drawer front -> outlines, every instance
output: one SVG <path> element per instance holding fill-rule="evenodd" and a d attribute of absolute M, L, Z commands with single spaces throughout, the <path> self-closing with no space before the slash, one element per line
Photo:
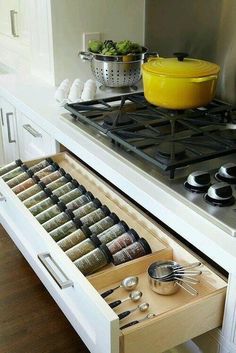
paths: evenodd
<path fill-rule="evenodd" d="M 119 349 L 119 337 L 118 320 L 115 314 L 106 304 L 95 289 L 79 271 L 56 244 L 22 204 L 4 182 L 0 177 L 0 221 L 45 286 L 59 306 L 74 328 L 92 353 L 118 353 Z M 62 283 L 62 289 L 53 276 L 55 271 Z M 68 286 L 68 280 L 74 284 Z M 51 268 L 53 271 L 49 271 L 47 267 Z M 45 264 L 41 261 L 45 259 Z M 64 289 L 63 284 L 67 284 Z"/>
<path fill-rule="evenodd" d="M 183 248 L 165 231 L 134 206 L 67 153 L 62 153 L 52 157 L 55 161 L 95 195 L 122 219 L 137 230 L 139 234 L 147 238 L 152 248 L 156 246 L 155 253 L 119 266 L 106 269 L 89 277 L 85 278 L 44 229 L 24 206 L 0 177 L 0 220 L 3 225 L 73 326 L 92 353 L 142 353 L 145 349 L 149 353 L 159 353 L 220 325 L 222 321 L 226 283 L 213 273 L 205 276 L 199 297 L 190 298 L 185 295 L 172 296 L 153 299 L 153 292 L 148 294 L 152 302 L 160 301 L 160 311 L 156 306 L 155 310 L 160 313 L 157 318 L 147 321 L 124 330 L 120 331 L 118 316 L 97 293 L 117 286 L 123 278 L 129 275 L 140 275 L 146 278 L 146 269 L 154 260 L 168 257 L 182 263 L 196 262 L 196 258 Z M 28 166 L 37 163 L 37 161 L 29 161 Z M 148 285 L 144 285 L 143 292 L 145 292 Z M 175 333 L 170 338 L 170 331 Z M 158 238 L 158 245 L 154 245 Z"/>

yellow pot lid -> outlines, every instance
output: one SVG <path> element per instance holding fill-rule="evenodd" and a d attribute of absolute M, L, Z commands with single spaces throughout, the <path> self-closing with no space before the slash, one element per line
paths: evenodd
<path fill-rule="evenodd" d="M 143 64 L 143 69 L 149 72 L 159 75 L 171 77 L 201 77 L 218 74 L 220 68 L 217 64 L 202 60 L 190 58 L 186 58 L 187 54 L 181 53 L 176 53 L 177 58 L 162 58 L 160 57 L 150 58 L 149 61 Z"/>

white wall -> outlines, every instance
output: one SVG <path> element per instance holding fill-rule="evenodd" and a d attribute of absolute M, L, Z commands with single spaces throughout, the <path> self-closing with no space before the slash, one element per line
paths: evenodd
<path fill-rule="evenodd" d="M 78 77 L 85 81 L 89 75 L 91 75 L 89 63 L 84 63 L 77 55 L 78 51 L 82 49 L 82 32 L 101 32 L 102 36 L 102 40 L 108 39 L 117 40 L 129 39 L 144 44 L 144 22 L 145 12 L 144 10 L 145 0 L 55 0 L 51 0 L 51 5 L 53 36 L 54 64 L 55 80 L 57 85 L 63 79 L 67 77 L 71 80 Z"/>

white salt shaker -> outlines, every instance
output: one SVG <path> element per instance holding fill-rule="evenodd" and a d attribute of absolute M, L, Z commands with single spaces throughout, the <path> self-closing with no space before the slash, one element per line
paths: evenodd
<path fill-rule="evenodd" d="M 64 79 L 59 86 L 56 91 L 54 95 L 55 99 L 60 103 L 66 100 L 69 92 L 69 79 Z"/>
<path fill-rule="evenodd" d="M 84 83 L 78 78 L 73 81 L 75 82 L 73 82 L 69 92 L 68 98 L 70 102 L 76 102 L 80 101 L 81 95 L 84 87 Z"/>
<path fill-rule="evenodd" d="M 81 96 L 81 100 L 84 101 L 86 101 L 91 100 L 95 98 L 97 88 L 96 81 L 90 79 L 85 82 L 83 91 Z"/>

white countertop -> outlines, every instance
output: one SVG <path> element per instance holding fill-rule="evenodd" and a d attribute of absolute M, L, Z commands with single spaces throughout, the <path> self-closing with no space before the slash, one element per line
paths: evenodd
<path fill-rule="evenodd" d="M 58 105 L 54 99 L 55 88 L 40 80 L 32 77 L 18 76 L 14 74 L 4 74 L 0 76 L 0 95 L 14 105 L 59 142 L 84 161 L 104 177 L 159 219 L 221 266 L 230 272 L 236 272 L 236 238 L 230 236 L 184 204 L 171 189 L 160 183 L 161 182 L 147 171 L 141 169 L 130 160 L 128 160 L 109 147 L 109 143 L 104 142 L 103 138 L 95 139 L 94 134 L 90 134 L 84 130 L 75 127 L 70 123 L 70 119 L 66 120 L 61 118 L 61 114 L 69 114 L 66 110 Z"/>

